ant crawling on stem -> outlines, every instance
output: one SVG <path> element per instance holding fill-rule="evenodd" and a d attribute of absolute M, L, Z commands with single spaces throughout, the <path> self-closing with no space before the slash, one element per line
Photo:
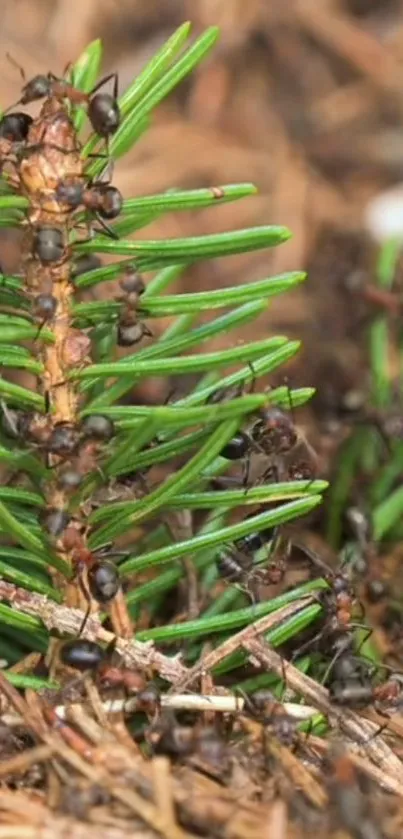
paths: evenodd
<path fill-rule="evenodd" d="M 316 595 L 325 612 L 325 622 L 323 627 L 315 636 L 293 652 L 293 660 L 306 650 L 317 644 L 325 649 L 332 657 L 322 681 L 326 682 L 340 656 L 354 648 L 355 642 L 355 630 L 362 629 L 365 633 L 360 645 L 364 644 L 372 634 L 372 629 L 363 623 L 353 620 L 354 612 L 356 605 L 360 605 L 363 618 L 363 607 L 357 600 L 349 579 L 346 575 L 340 572 L 336 573 L 326 564 L 316 552 L 306 546 L 294 542 L 293 546 L 307 557 L 314 567 L 319 568 L 329 588 Z"/>
<path fill-rule="evenodd" d="M 120 111 L 118 103 L 118 73 L 112 73 L 102 78 L 88 94 L 79 90 L 62 78 L 57 77 L 51 72 L 36 76 L 27 83 L 24 69 L 7 53 L 7 58 L 19 71 L 24 83 L 20 99 L 5 112 L 6 114 L 14 107 L 20 104 L 24 105 L 45 98 L 68 99 L 71 103 L 81 105 L 86 103 L 88 117 L 95 132 L 107 140 L 112 135 L 116 132 L 120 124 Z M 98 92 L 102 86 L 113 79 L 113 88 L 112 93 Z"/>
<path fill-rule="evenodd" d="M 281 538 L 279 528 L 275 527 L 268 527 L 236 540 L 234 544 L 220 550 L 217 556 L 216 564 L 219 575 L 231 583 L 240 583 L 244 586 L 254 602 L 259 598 L 256 589 L 259 585 L 276 585 L 280 583 L 284 576 L 287 564 L 288 551 L 280 548 Z M 254 564 L 254 555 L 259 551 L 268 546 L 270 544 L 269 558 L 273 560 L 268 567 L 260 567 Z M 255 512 L 246 517 L 254 516 Z"/>
<path fill-rule="evenodd" d="M 269 405 L 258 411 L 258 417 L 247 430 L 240 430 L 222 449 L 221 456 L 231 461 L 243 461 L 243 475 L 240 482 L 236 477 L 221 477 L 214 480 L 215 485 L 219 486 L 241 482 L 246 489 L 251 485 L 251 472 L 258 471 L 258 478 L 252 481 L 253 485 L 270 480 L 280 481 L 313 480 L 317 470 L 317 459 L 316 454 L 300 431 L 289 414 L 275 405 Z M 228 398 L 228 390 L 220 388 L 209 397 L 209 402 L 216 402 Z M 238 388 L 230 393 L 231 397 L 241 394 L 243 390 Z M 292 407 L 291 392 L 289 391 L 290 408 Z"/>

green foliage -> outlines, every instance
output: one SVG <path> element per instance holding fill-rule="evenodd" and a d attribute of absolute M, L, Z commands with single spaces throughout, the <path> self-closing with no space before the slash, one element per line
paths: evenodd
<path fill-rule="evenodd" d="M 280 336 L 236 344 L 226 349 L 199 352 L 201 346 L 212 338 L 232 332 L 265 312 L 271 298 L 295 288 L 306 276 L 296 271 L 236 286 L 178 295 L 164 292 L 194 262 L 276 247 L 291 236 L 287 228 L 268 226 L 176 240 L 122 239 L 170 212 L 211 207 L 253 196 L 256 190 L 252 184 L 229 184 L 214 189 L 172 190 L 159 195 L 139 196 L 126 200 L 114 230 L 121 238 L 114 240 L 99 236 L 85 243 L 72 243 L 74 254 L 105 253 L 112 258 L 125 257 L 77 277 L 75 287 L 80 294 L 116 279 L 125 263 L 146 274 L 147 285 L 138 315 L 142 318 L 172 317 L 171 323 L 156 340 L 116 359 L 116 323 L 123 303 L 117 300 L 74 300 L 72 312 L 73 326 L 90 331 L 93 363 L 71 369 L 69 380 L 80 392 L 81 417 L 98 411 L 114 419 L 117 434 L 104 450 L 99 464 L 72 498 L 71 513 L 80 516 L 83 502 L 91 503 L 89 544 L 92 550 L 126 534 L 127 555 L 119 566 L 122 579 L 127 585 L 127 602 L 134 619 L 144 610 L 154 617 L 154 627 L 136 637 L 172 644 L 185 638 L 192 640 L 187 656 L 190 662 L 199 656 L 201 639 L 208 635 L 218 644 L 230 630 L 235 630 L 307 593 L 322 588 L 324 581 L 316 581 L 272 600 L 250 606 L 238 587 L 229 587 L 204 607 L 200 618 L 176 625 L 160 625 L 166 602 L 175 592 L 184 574 L 181 558 L 191 557 L 204 596 L 215 586 L 217 575 L 215 560 L 219 548 L 262 527 L 284 524 L 315 509 L 327 484 L 322 481 L 262 482 L 249 489 L 211 490 L 210 478 L 226 470 L 229 464 L 219 454 L 237 430 L 252 421 L 260 407 L 274 403 L 290 409 L 290 396 L 286 386 L 258 393 L 254 381 L 279 369 L 299 350 L 299 343 Z M 1 432 L 0 462 L 14 475 L 25 479 L 0 491 L 0 531 L 4 541 L 0 553 L 0 577 L 60 603 L 64 596 L 51 570 L 68 579 L 73 572 L 42 529 L 45 489 L 53 477 L 39 452 Z M 142 136 L 157 105 L 205 57 L 217 39 L 217 29 L 210 29 L 185 49 L 191 27 L 186 23 L 177 30 L 121 97 L 122 124 L 110 142 L 112 158 L 120 158 Z M 23 342 L 38 337 L 20 277 L 4 276 L 0 289 L 0 304 L 19 312 L 0 314 L 0 358 L 4 369 L 27 371 L 41 377 L 45 371 L 35 355 L 36 341 L 28 349 Z M 32 649 L 46 650 L 47 635 L 38 619 L 0 603 L 3 654 L 11 662 Z M 179 394 L 167 405 L 152 406 L 118 402 L 140 384 L 153 377 L 173 377 Z M 165 475 L 140 498 L 133 492 L 122 500 L 115 497 L 116 479 L 159 465 Z M 0 397 L 11 409 L 46 411 L 41 393 L 0 378 Z M 69 76 L 73 84 L 88 92 L 93 87 L 101 62 L 101 44 L 96 40 L 77 61 Z M 322 606 L 314 604 L 269 634 L 271 642 L 281 644 L 317 619 Z M 176 541 L 164 523 L 171 512 L 191 510 L 201 522 L 190 539 Z M 19 226 L 28 202 L 10 191 L 0 196 L 0 225 Z M 236 523 L 229 520 L 233 508 L 275 503 Z M 219 387 L 239 388 L 239 394 L 215 404 L 205 401 Z M 309 399 L 313 391 L 307 387 L 291 393 L 294 408 Z M 87 171 L 94 178 L 103 170 L 104 162 L 89 157 Z M 83 148 L 84 157 L 100 147 L 100 138 L 92 136 Z M 84 108 L 73 112 L 77 131 L 87 123 Z M 220 666 L 221 673 L 239 665 L 239 654 Z M 51 327 L 41 329 L 40 342 L 54 341 Z M 39 686 L 42 680 L 16 679 L 14 684 Z M 97 492 L 109 487 L 108 494 L 97 504 Z M 184 396 L 179 377 L 187 375 L 187 391 Z"/>
<path fill-rule="evenodd" d="M 370 421 L 356 428 L 345 443 L 337 472 L 329 496 L 328 537 L 334 546 L 339 547 L 342 528 L 342 518 L 353 489 L 359 477 L 364 477 L 368 483 L 367 489 L 362 493 L 362 502 L 372 523 L 373 536 L 376 541 L 395 541 L 402 533 L 401 523 L 403 511 L 403 495 L 400 485 L 396 489 L 403 467 L 403 443 L 398 436 L 382 437 L 380 431 L 383 421 L 390 416 L 400 417 L 401 412 L 394 393 L 391 378 L 391 349 L 396 340 L 390 318 L 385 312 L 371 319 L 368 335 L 368 344 L 371 379 L 369 403 L 366 409 Z M 380 253 L 375 278 L 376 285 L 388 291 L 392 288 L 401 251 L 401 242 L 391 241 L 384 245 Z M 400 356 L 399 386 L 402 380 L 402 354 Z M 371 424 L 371 416 L 379 419 L 379 428 Z"/>

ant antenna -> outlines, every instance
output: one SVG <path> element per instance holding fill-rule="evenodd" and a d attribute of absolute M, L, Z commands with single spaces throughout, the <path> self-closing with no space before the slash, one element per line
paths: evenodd
<path fill-rule="evenodd" d="M 26 76 L 25 72 L 23 68 L 13 57 L 10 53 L 6 52 L 6 57 L 9 62 L 18 70 L 24 83 L 26 82 Z"/>

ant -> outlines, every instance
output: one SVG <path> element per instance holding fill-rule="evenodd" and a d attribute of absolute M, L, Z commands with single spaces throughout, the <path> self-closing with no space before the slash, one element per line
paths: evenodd
<path fill-rule="evenodd" d="M 381 602 L 389 595 L 389 588 L 387 583 L 377 575 L 377 568 L 379 568 L 378 554 L 372 531 L 372 524 L 368 516 L 358 507 L 349 507 L 346 512 L 346 516 L 349 524 L 353 532 L 358 545 L 359 555 L 353 561 L 354 569 L 360 576 L 365 577 L 365 597 L 370 604 L 376 604 Z"/>
<path fill-rule="evenodd" d="M 71 522 L 63 529 L 60 540 L 60 546 L 68 555 L 72 563 L 82 593 L 88 604 L 87 610 L 80 629 L 81 634 L 90 615 L 92 598 L 100 604 L 108 604 L 117 594 L 120 589 L 120 576 L 117 566 L 108 557 L 118 554 L 110 552 L 106 547 L 94 553 L 86 546 L 86 533 L 82 531 L 78 522 Z M 85 571 L 87 576 L 87 584 L 84 580 Z M 108 550 L 107 556 L 103 555 L 105 550 Z"/>
<path fill-rule="evenodd" d="M 11 143 L 16 143 L 23 142 L 27 139 L 30 128 L 33 122 L 33 119 L 30 115 L 23 112 L 17 112 L 4 115 L 0 120 L 0 138 L 7 140 Z"/>
<path fill-rule="evenodd" d="M 54 424 L 49 413 L 41 414 L 37 412 L 26 412 L 9 408 L 4 401 L 1 401 L 2 415 L 2 427 L 7 435 L 19 440 L 26 440 L 47 453 L 56 455 L 63 459 L 68 458 L 76 451 L 81 435 L 80 430 L 72 423 L 62 421 Z"/>
<path fill-rule="evenodd" d="M 283 706 L 269 690 L 262 689 L 249 696 L 245 695 L 245 709 L 254 718 L 264 726 L 271 725 L 275 735 L 280 742 L 287 746 L 291 746 L 295 743 L 296 727 L 296 723 L 286 712 Z"/>
<path fill-rule="evenodd" d="M 102 443 L 107 443 L 112 439 L 115 433 L 115 425 L 110 418 L 100 414 L 93 414 L 85 417 L 80 424 L 78 431 L 79 438 L 69 465 L 58 474 L 58 487 L 67 492 L 75 491 L 81 484 L 84 477 L 89 473 L 96 470 L 101 471 L 98 460 Z"/>
<path fill-rule="evenodd" d="M 116 132 L 120 124 L 120 109 L 117 101 L 118 93 L 118 73 L 112 73 L 102 78 L 88 94 L 79 90 L 69 83 L 50 72 L 45 75 L 38 75 L 26 83 L 25 71 L 9 54 L 7 57 L 19 71 L 24 83 L 22 90 L 22 95 L 16 104 L 9 107 L 7 111 L 19 104 L 25 105 L 43 98 L 54 97 L 58 99 L 66 98 L 74 104 L 87 104 L 87 113 L 94 131 L 107 140 L 109 136 Z M 99 89 L 113 78 L 113 93 L 98 93 Z"/>
<path fill-rule="evenodd" d="M 351 758 L 346 751 L 339 746 L 335 746 L 332 750 L 327 761 L 331 774 L 328 785 L 330 803 L 334 809 L 339 829 L 348 831 L 348 835 L 360 839 L 381 839 L 384 835 L 372 818 L 368 810 L 368 795 L 364 795 L 360 788 L 358 775 Z"/>
<path fill-rule="evenodd" d="M 4 115 L 0 120 L 0 158 L 1 170 L 4 163 L 9 162 L 15 165 L 18 159 L 18 154 L 28 137 L 29 131 L 33 121 L 31 116 L 22 112 L 15 112 L 17 113 Z M 15 160 L 13 158 L 14 154 Z"/>
<path fill-rule="evenodd" d="M 40 262 L 46 265 L 63 263 L 67 257 L 67 249 L 65 243 L 64 232 L 59 228 L 46 225 L 43 225 L 34 227 L 32 247 L 32 252 L 33 256 L 38 258 Z"/>
<path fill-rule="evenodd" d="M 80 638 L 76 638 L 62 643 L 59 653 L 60 660 L 65 665 L 81 672 L 93 671 L 101 687 L 107 689 L 123 688 L 127 695 L 135 696 L 135 704 L 131 703 L 130 710 L 136 712 L 140 711 L 154 717 L 159 711 L 160 707 L 160 690 L 154 682 L 147 682 L 146 678 L 141 673 L 130 668 L 114 666 L 110 662 L 113 655 L 116 642 L 116 638 L 105 648 L 96 642 Z"/>
<path fill-rule="evenodd" d="M 387 665 L 374 665 L 362 659 L 350 652 L 345 652 L 334 664 L 331 682 L 329 686 L 329 698 L 335 704 L 355 709 L 363 708 L 373 703 L 376 709 L 382 713 L 382 706 L 389 706 L 396 707 L 402 695 L 402 687 L 400 674 L 393 672 L 390 678 L 380 684 L 374 684 L 372 679 L 375 672 L 380 669 L 388 671 L 392 669 Z"/>
<path fill-rule="evenodd" d="M 84 254 L 75 256 L 73 266 L 71 272 L 71 279 L 74 280 L 81 275 L 94 270 L 101 267 L 102 263 L 100 259 L 97 255 L 93 254 Z"/>
<path fill-rule="evenodd" d="M 252 456 L 257 455 L 272 461 L 259 477 L 259 483 L 274 477 L 274 481 L 287 480 L 313 480 L 316 472 L 316 454 L 305 438 L 296 427 L 291 416 L 277 406 L 273 405 L 259 410 L 258 417 L 247 431 L 241 430 L 222 448 L 221 456 L 231 461 L 244 461 L 244 469 L 242 484 L 248 489 L 251 467 Z M 226 390 L 221 387 L 209 397 L 209 402 L 216 402 L 228 397 Z M 225 478 L 214 479 L 219 484 L 237 481 L 237 479 Z M 242 390 L 237 389 L 231 393 L 231 397 L 239 395 Z M 291 408 L 291 395 L 289 391 L 289 399 Z"/>
<path fill-rule="evenodd" d="M 118 238 L 117 234 L 104 221 L 116 218 L 120 214 L 123 203 L 122 193 L 108 182 L 100 181 L 91 181 L 86 185 L 78 180 L 71 179 L 59 183 L 55 192 L 57 200 L 68 205 L 71 210 L 76 210 L 81 204 L 88 210 L 92 211 L 104 231 L 112 238 Z"/>
<path fill-rule="evenodd" d="M 233 545 L 225 549 L 220 550 L 216 562 L 217 569 L 220 576 L 232 583 L 256 582 L 266 585 L 275 585 L 282 581 L 285 571 L 286 563 L 280 559 L 267 568 L 254 568 L 254 554 L 271 542 L 272 546 L 271 555 L 276 552 L 277 545 L 278 527 L 267 527 L 258 532 L 250 534 L 235 541 Z M 247 518 L 256 514 L 252 512 Z"/>
<path fill-rule="evenodd" d="M 324 627 L 311 639 L 294 652 L 293 658 L 297 657 L 306 649 L 317 643 L 325 641 L 327 648 L 333 656 L 323 679 L 323 684 L 326 682 L 338 659 L 347 651 L 351 650 L 354 645 L 354 629 L 362 629 L 366 631 L 366 635 L 361 643 L 361 647 L 372 633 L 372 629 L 365 624 L 353 620 L 354 609 L 358 602 L 352 589 L 350 579 L 343 573 L 335 573 L 320 557 L 316 552 L 304 545 L 293 543 L 294 548 L 303 552 L 313 565 L 320 569 L 324 578 L 329 585 L 329 589 L 318 594 L 317 598 L 324 608 L 326 619 Z M 361 608 L 363 613 L 362 603 Z"/>
<path fill-rule="evenodd" d="M 134 265 L 129 265 L 124 267 L 124 276 L 119 282 L 123 295 L 117 298 L 118 301 L 122 301 L 123 305 L 118 321 L 117 336 L 117 344 L 124 347 L 131 346 L 141 341 L 144 336 L 152 336 L 151 330 L 138 318 L 137 313 L 139 299 L 145 289 L 144 281 L 137 271 Z"/>
<path fill-rule="evenodd" d="M 174 760 L 191 758 L 201 762 L 207 771 L 212 769 L 216 771 L 227 767 L 228 758 L 226 745 L 214 726 L 201 726 L 197 724 L 192 726 L 180 725 L 173 714 L 165 712 L 164 716 L 160 718 L 158 724 L 148 734 L 147 738 L 154 753 L 166 755 Z"/>
<path fill-rule="evenodd" d="M 98 669 L 105 661 L 106 657 L 106 650 L 96 642 L 78 638 L 64 642 L 61 646 L 59 654 L 61 662 L 65 665 L 81 672 Z"/>

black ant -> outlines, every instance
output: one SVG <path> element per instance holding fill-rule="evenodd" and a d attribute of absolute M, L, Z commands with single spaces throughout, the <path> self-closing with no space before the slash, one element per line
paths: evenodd
<path fill-rule="evenodd" d="M 95 132 L 105 139 L 114 134 L 120 125 L 120 109 L 117 101 L 118 93 L 118 73 L 112 73 L 102 78 L 88 94 L 79 90 L 69 83 L 50 72 L 45 75 L 38 75 L 26 83 L 25 70 L 9 55 L 9 60 L 17 67 L 25 83 L 22 89 L 22 95 L 16 104 L 9 107 L 7 111 L 19 104 L 27 104 L 46 97 L 54 97 L 58 99 L 66 98 L 74 104 L 87 104 L 88 117 Z M 113 93 L 97 93 L 101 87 L 113 78 Z"/>
<path fill-rule="evenodd" d="M 118 238 L 117 234 L 105 222 L 105 220 L 111 220 L 116 218 L 120 214 L 123 203 L 122 193 L 108 182 L 104 181 L 96 181 L 85 184 L 78 180 L 73 179 L 70 181 L 66 180 L 58 184 L 56 191 L 56 196 L 57 200 L 68 205 L 71 210 L 76 210 L 81 204 L 88 210 L 92 211 L 101 226 L 106 233 L 113 238 Z"/>
<path fill-rule="evenodd" d="M 331 681 L 329 687 L 329 698 L 335 704 L 355 709 L 363 708 L 372 703 L 378 711 L 383 705 L 396 706 L 402 694 L 402 686 L 398 674 L 393 672 L 390 678 L 380 684 L 374 684 L 372 678 L 377 669 L 390 670 L 388 665 L 374 665 L 367 661 L 360 658 L 349 651 L 342 654 L 334 663 Z"/>
<path fill-rule="evenodd" d="M 0 137 L 13 143 L 23 142 L 27 139 L 30 128 L 33 122 L 33 119 L 30 115 L 23 112 L 17 112 L 4 115 L 0 120 Z"/>
<path fill-rule="evenodd" d="M 286 567 L 287 551 L 267 568 L 254 567 L 254 554 L 272 541 L 272 547 L 271 554 L 275 556 L 278 545 L 278 527 L 267 527 L 258 532 L 250 534 L 235 541 L 233 545 L 220 550 L 216 562 L 217 569 L 220 576 L 232 583 L 239 583 L 248 584 L 248 591 L 251 584 L 277 585 L 283 578 Z"/>
<path fill-rule="evenodd" d="M 368 516 L 358 507 L 349 507 L 346 512 L 346 517 L 358 544 L 359 554 L 353 561 L 354 571 L 365 579 L 365 596 L 368 602 L 372 604 L 376 604 L 384 600 L 389 595 L 389 586 L 384 580 L 380 578 L 378 570 L 379 566 L 377 548 L 373 537 L 372 524 Z"/>
<path fill-rule="evenodd" d="M 270 461 L 268 467 L 259 472 L 259 483 L 272 478 L 276 481 L 287 480 L 313 480 L 316 472 L 316 453 L 297 429 L 291 415 L 274 405 L 259 410 L 258 417 L 246 431 L 240 430 L 222 449 L 221 456 L 232 461 L 244 461 L 244 471 L 242 483 L 248 489 L 253 454 L 257 456 L 257 461 L 260 465 L 260 455 L 264 465 L 266 457 Z M 228 389 L 222 388 L 211 394 L 208 401 L 215 402 L 228 398 Z M 215 484 L 219 486 L 228 482 L 238 482 L 236 478 L 224 478 L 215 479 Z M 239 395 L 242 390 L 237 389 L 231 391 L 231 397 Z"/>
<path fill-rule="evenodd" d="M 79 638 L 64 642 L 61 646 L 59 654 L 61 662 L 67 666 L 80 671 L 95 670 L 99 668 L 105 661 L 106 657 L 106 653 L 105 649 L 95 642 Z"/>
<path fill-rule="evenodd" d="M 117 344 L 120 346 L 131 346 L 141 341 L 144 336 L 152 336 L 152 332 L 138 317 L 137 313 L 140 296 L 144 293 L 145 287 L 143 280 L 136 270 L 135 266 L 125 266 L 123 278 L 119 282 L 123 295 L 117 298 L 123 305 L 118 321 L 117 334 Z"/>

